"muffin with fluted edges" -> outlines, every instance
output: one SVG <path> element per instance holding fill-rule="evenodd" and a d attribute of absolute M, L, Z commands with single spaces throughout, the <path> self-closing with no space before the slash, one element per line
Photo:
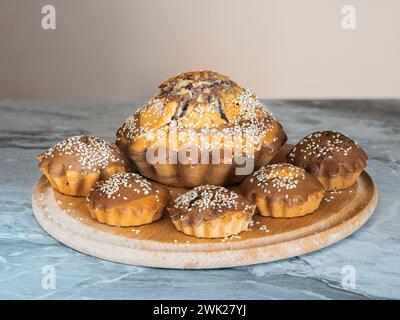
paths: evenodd
<path fill-rule="evenodd" d="M 83 135 L 79 135 L 70 137 L 58 143 L 38 156 L 39 164 L 39 168 L 47 178 L 54 189 L 64 194 L 72 196 L 87 196 L 97 181 L 109 178 L 114 173 L 127 171 L 128 161 L 120 150 L 114 145 L 110 144 L 104 140 L 94 137 Z"/>
<path fill-rule="evenodd" d="M 168 208 L 173 223 L 178 230 L 188 235 L 203 238 L 214 238 L 225 237 L 235 235 L 248 228 L 249 224 L 254 213 L 255 207 L 250 201 L 241 195 L 222 186 L 206 185 L 196 187 L 189 191 L 177 197 Z"/>
<path fill-rule="evenodd" d="M 341 189 L 345 189 L 355 184 L 359 176 L 366 166 L 368 157 L 361 147 L 352 139 L 343 133 L 331 131 L 318 131 L 307 136 L 298 142 L 287 155 L 287 162 L 291 163 L 302 168 L 314 176 L 319 180 L 326 190 Z"/>
<path fill-rule="evenodd" d="M 315 211 L 319 206 L 325 194 L 325 190 L 319 181 L 313 176 L 302 169 L 286 163 L 285 163 L 264 166 L 244 180 L 241 186 L 242 193 L 257 205 L 257 211 L 260 215 L 265 216 L 279 218 L 292 218 L 306 215 Z"/>
<path fill-rule="evenodd" d="M 119 226 L 123 227 L 134 226 L 138 226 L 150 223 L 161 218 L 163 212 L 169 201 L 169 191 L 161 186 L 149 181 L 138 174 L 137 173 L 116 173 L 106 180 L 99 181 L 90 192 L 86 199 L 88 209 L 92 217 L 99 222 L 113 226 Z"/>
<path fill-rule="evenodd" d="M 228 77 L 212 71 L 196 71 L 179 74 L 161 83 L 157 94 L 147 103 L 129 117 L 118 131 L 116 143 L 131 160 L 141 174 L 153 180 L 169 185 L 191 187 L 208 184 L 225 186 L 240 183 L 245 177 L 256 169 L 268 163 L 286 141 L 287 137 L 281 125 L 251 91 L 242 88 Z"/>

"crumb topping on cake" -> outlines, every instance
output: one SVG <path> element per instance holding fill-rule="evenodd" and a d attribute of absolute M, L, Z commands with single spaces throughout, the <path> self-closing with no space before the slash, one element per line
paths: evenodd
<path fill-rule="evenodd" d="M 110 165 L 114 163 L 120 162 L 124 165 L 124 161 L 119 152 L 115 149 L 107 142 L 101 139 L 94 137 L 82 135 L 70 137 L 58 143 L 54 146 L 50 148 L 42 154 L 43 159 L 66 156 L 72 156 L 77 157 L 77 161 L 82 171 L 93 172 L 101 172 L 99 171 L 105 169 Z M 72 165 L 71 165 L 66 169 L 71 169 Z"/>

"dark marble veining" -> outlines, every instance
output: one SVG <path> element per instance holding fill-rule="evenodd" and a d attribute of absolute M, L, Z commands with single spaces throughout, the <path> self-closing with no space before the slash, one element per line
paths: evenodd
<path fill-rule="evenodd" d="M 344 132 L 353 137 L 361 144 L 369 156 L 368 171 L 374 178 L 378 186 L 380 196 L 378 206 L 370 221 L 356 233 L 344 240 L 320 251 L 282 261 L 245 267 L 216 270 L 166 270 L 123 265 L 105 261 L 84 255 L 66 247 L 47 235 L 35 221 L 31 207 L 31 189 L 34 181 L 40 176 L 34 156 L 66 136 L 87 133 L 114 141 L 114 133 L 123 120 L 136 108 L 138 104 L 120 103 L 93 103 L 10 101 L 2 100 L 0 106 L 0 299 L 40 299 L 105 298 L 124 299 L 176 298 L 265 299 L 343 299 L 400 298 L 400 232 L 400 201 L 398 184 L 400 176 L 400 100 L 317 101 L 269 101 L 268 106 L 282 123 L 289 136 L 289 142 L 295 142 L 309 132 L 322 129 L 332 129 Z M 56 289 L 45 289 L 42 285 L 44 266 L 53 266 L 56 273 Z M 342 286 L 342 268 L 347 265 L 353 266 L 355 271 L 355 288 L 347 289 Z"/>

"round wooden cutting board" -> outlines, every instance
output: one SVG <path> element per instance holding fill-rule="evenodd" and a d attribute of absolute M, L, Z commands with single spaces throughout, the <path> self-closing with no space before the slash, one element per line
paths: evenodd
<path fill-rule="evenodd" d="M 151 224 L 138 227 L 113 227 L 98 223 L 90 217 L 83 198 L 67 196 L 53 190 L 44 175 L 37 181 L 33 189 L 32 203 L 35 216 L 40 225 L 52 236 L 64 244 L 83 253 L 107 260 L 136 265 L 167 268 L 186 268 L 190 269 L 231 267 L 273 261 L 303 254 L 328 246 L 352 234 L 368 220 L 377 204 L 377 189 L 371 177 L 364 171 L 355 185 L 345 190 L 327 193 L 318 210 L 311 214 L 300 218 L 284 219 L 270 218 L 254 215 L 254 223 L 250 228 L 239 235 L 223 239 L 203 239 L 187 236 L 176 230 L 167 214 L 163 219 Z M 171 188 L 174 197 L 185 189 Z M 274 162 L 280 162 L 278 157 Z"/>

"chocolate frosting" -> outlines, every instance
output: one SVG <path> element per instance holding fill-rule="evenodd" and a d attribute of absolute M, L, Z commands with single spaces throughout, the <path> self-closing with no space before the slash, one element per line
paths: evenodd
<path fill-rule="evenodd" d="M 287 163 L 268 165 L 261 168 L 245 179 L 241 186 L 242 193 L 254 202 L 258 198 L 265 198 L 268 202 L 284 201 L 289 206 L 301 204 L 307 201 L 309 197 L 318 193 L 323 195 L 324 189 L 320 182 L 313 176 L 302 169 Z"/>
<path fill-rule="evenodd" d="M 366 166 L 367 160 L 367 156 L 360 146 L 349 137 L 341 133 L 332 131 L 320 131 L 310 134 L 298 142 L 287 155 L 287 161 L 295 165 L 304 169 L 308 172 L 316 176 L 320 174 L 321 167 L 325 171 L 322 173 L 331 176 L 335 176 L 339 174 L 350 175 Z"/>
<path fill-rule="evenodd" d="M 149 196 L 154 196 L 156 202 L 161 202 L 167 205 L 169 198 L 169 191 L 166 189 L 144 178 L 138 174 L 129 172 L 131 173 L 117 173 L 113 175 L 108 179 L 97 182 L 86 199 L 87 204 L 93 209 L 108 208 L 116 207 L 130 202 L 139 199 Z"/>
<path fill-rule="evenodd" d="M 211 220 L 220 217 L 228 211 L 233 212 L 231 211 L 243 212 L 250 219 L 254 213 L 255 207 L 249 200 L 242 196 L 221 186 L 207 185 L 199 186 L 181 195 L 175 199 L 172 205 L 168 207 L 168 210 L 172 219 L 179 220 L 186 225 L 199 225 L 205 220 Z"/>
<path fill-rule="evenodd" d="M 79 173 L 83 175 L 90 173 L 98 173 L 102 174 L 104 170 L 112 166 L 116 167 L 117 171 L 126 171 L 127 161 L 124 155 L 116 146 L 96 137 L 82 135 L 80 136 L 72 136 L 58 143 L 38 156 L 36 158 L 40 161 L 39 168 L 43 171 L 55 176 L 61 176 L 65 175 L 67 170 L 71 170 Z"/>

